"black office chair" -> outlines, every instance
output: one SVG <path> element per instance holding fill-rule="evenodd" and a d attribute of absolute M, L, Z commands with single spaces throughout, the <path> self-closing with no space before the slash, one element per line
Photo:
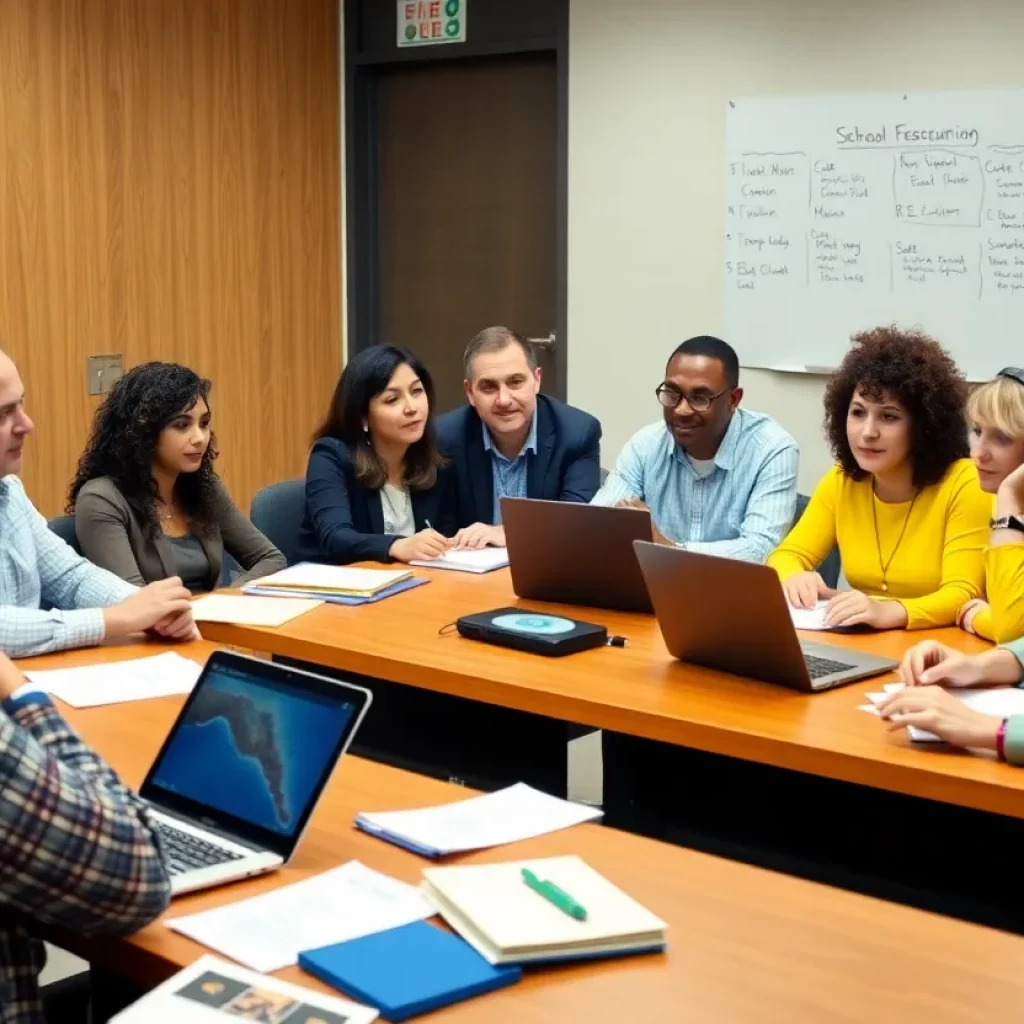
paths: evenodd
<path fill-rule="evenodd" d="M 838 585 L 841 573 L 841 561 L 838 547 L 834 547 L 822 563 L 818 566 L 817 570 L 828 587 L 835 589 Z M 799 520 L 809 504 L 811 497 L 798 493 L 796 513 L 794 520 L 794 525 Z"/>
<path fill-rule="evenodd" d="M 250 520 L 275 546 L 285 557 L 290 566 L 298 561 L 299 532 L 305 513 L 305 483 L 301 478 L 282 482 L 265 487 L 254 495 L 250 510 Z"/>
<path fill-rule="evenodd" d="M 82 552 L 77 537 L 75 525 L 75 517 L 71 515 L 64 515 L 48 520 L 48 526 L 51 531 L 71 547 L 80 556 Z"/>

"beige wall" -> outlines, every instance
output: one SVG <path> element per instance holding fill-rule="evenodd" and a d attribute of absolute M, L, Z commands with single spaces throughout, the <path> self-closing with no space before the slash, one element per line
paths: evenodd
<path fill-rule="evenodd" d="M 569 147 L 569 400 L 601 417 L 605 433 L 603 462 L 609 466 L 632 431 L 660 415 L 652 394 L 671 348 L 687 336 L 721 331 L 724 107 L 731 96 L 1012 87 L 1024 84 L 1019 41 L 1024 38 L 1024 3 L 984 0 L 968 5 L 946 0 L 815 0 L 571 0 Z M 823 378 L 750 369 L 743 374 L 747 406 L 775 415 L 802 445 L 801 489 L 810 490 L 830 462 L 820 428 Z"/>

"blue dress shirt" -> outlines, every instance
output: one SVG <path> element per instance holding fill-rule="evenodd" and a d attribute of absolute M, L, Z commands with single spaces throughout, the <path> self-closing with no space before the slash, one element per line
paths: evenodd
<path fill-rule="evenodd" d="M 700 476 L 662 421 L 642 429 L 626 444 L 612 472 L 592 502 L 611 506 L 624 499 L 639 498 L 650 508 L 654 524 L 668 539 L 696 552 L 762 563 L 786 534 L 794 519 L 799 451 L 796 441 L 769 417 L 740 408 L 736 411 L 714 458 L 713 472 Z"/>
<path fill-rule="evenodd" d="M 20 480 L 13 475 L 0 479 L 0 650 L 15 658 L 101 643 L 106 632 L 102 608 L 120 603 L 137 592 L 137 588 L 80 557 L 66 543 L 49 530 L 45 519 L 28 500 Z M 40 610 L 43 603 L 53 606 L 53 611 Z"/>
<path fill-rule="evenodd" d="M 507 459 L 494 444 L 486 424 L 482 423 L 484 450 L 489 453 L 491 458 L 493 489 L 493 523 L 498 525 L 502 524 L 500 501 L 502 497 L 527 497 L 527 471 L 530 452 L 537 454 L 537 417 L 535 413 L 525 444 L 514 460 Z"/>

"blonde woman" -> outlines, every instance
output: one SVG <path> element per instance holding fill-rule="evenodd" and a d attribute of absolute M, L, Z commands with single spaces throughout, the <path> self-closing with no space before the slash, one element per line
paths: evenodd
<path fill-rule="evenodd" d="M 971 600 L 961 608 L 957 621 L 963 629 L 1002 644 L 1024 636 L 1024 370 L 1010 367 L 1002 370 L 996 378 L 975 390 L 968 400 L 971 452 L 982 490 L 996 495 L 986 558 L 986 599 Z"/>

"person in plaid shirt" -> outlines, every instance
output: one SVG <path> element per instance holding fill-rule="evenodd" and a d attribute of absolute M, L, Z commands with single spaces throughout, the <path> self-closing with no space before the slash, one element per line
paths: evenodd
<path fill-rule="evenodd" d="M 13 360 L 0 351 L 0 650 L 15 658 L 94 644 L 148 630 L 166 638 L 187 640 L 196 636 L 189 593 L 176 577 L 139 589 L 83 559 L 47 528 L 47 523 L 28 499 L 16 474 L 21 470 L 24 442 L 35 426 L 24 409 L 25 390 Z"/>
<path fill-rule="evenodd" d="M 122 784 L 111 768 L 81 741 L 43 693 L 34 690 L 14 664 L 0 652 L 0 792 L 3 798 L 0 837 L 0 1024 L 42 1024 L 45 1020 L 37 978 L 45 962 L 43 943 L 32 935 L 36 924 L 53 925 L 83 936 L 114 936 L 130 934 L 157 918 L 169 904 L 170 885 L 157 840 L 148 826 L 144 803 Z"/>

